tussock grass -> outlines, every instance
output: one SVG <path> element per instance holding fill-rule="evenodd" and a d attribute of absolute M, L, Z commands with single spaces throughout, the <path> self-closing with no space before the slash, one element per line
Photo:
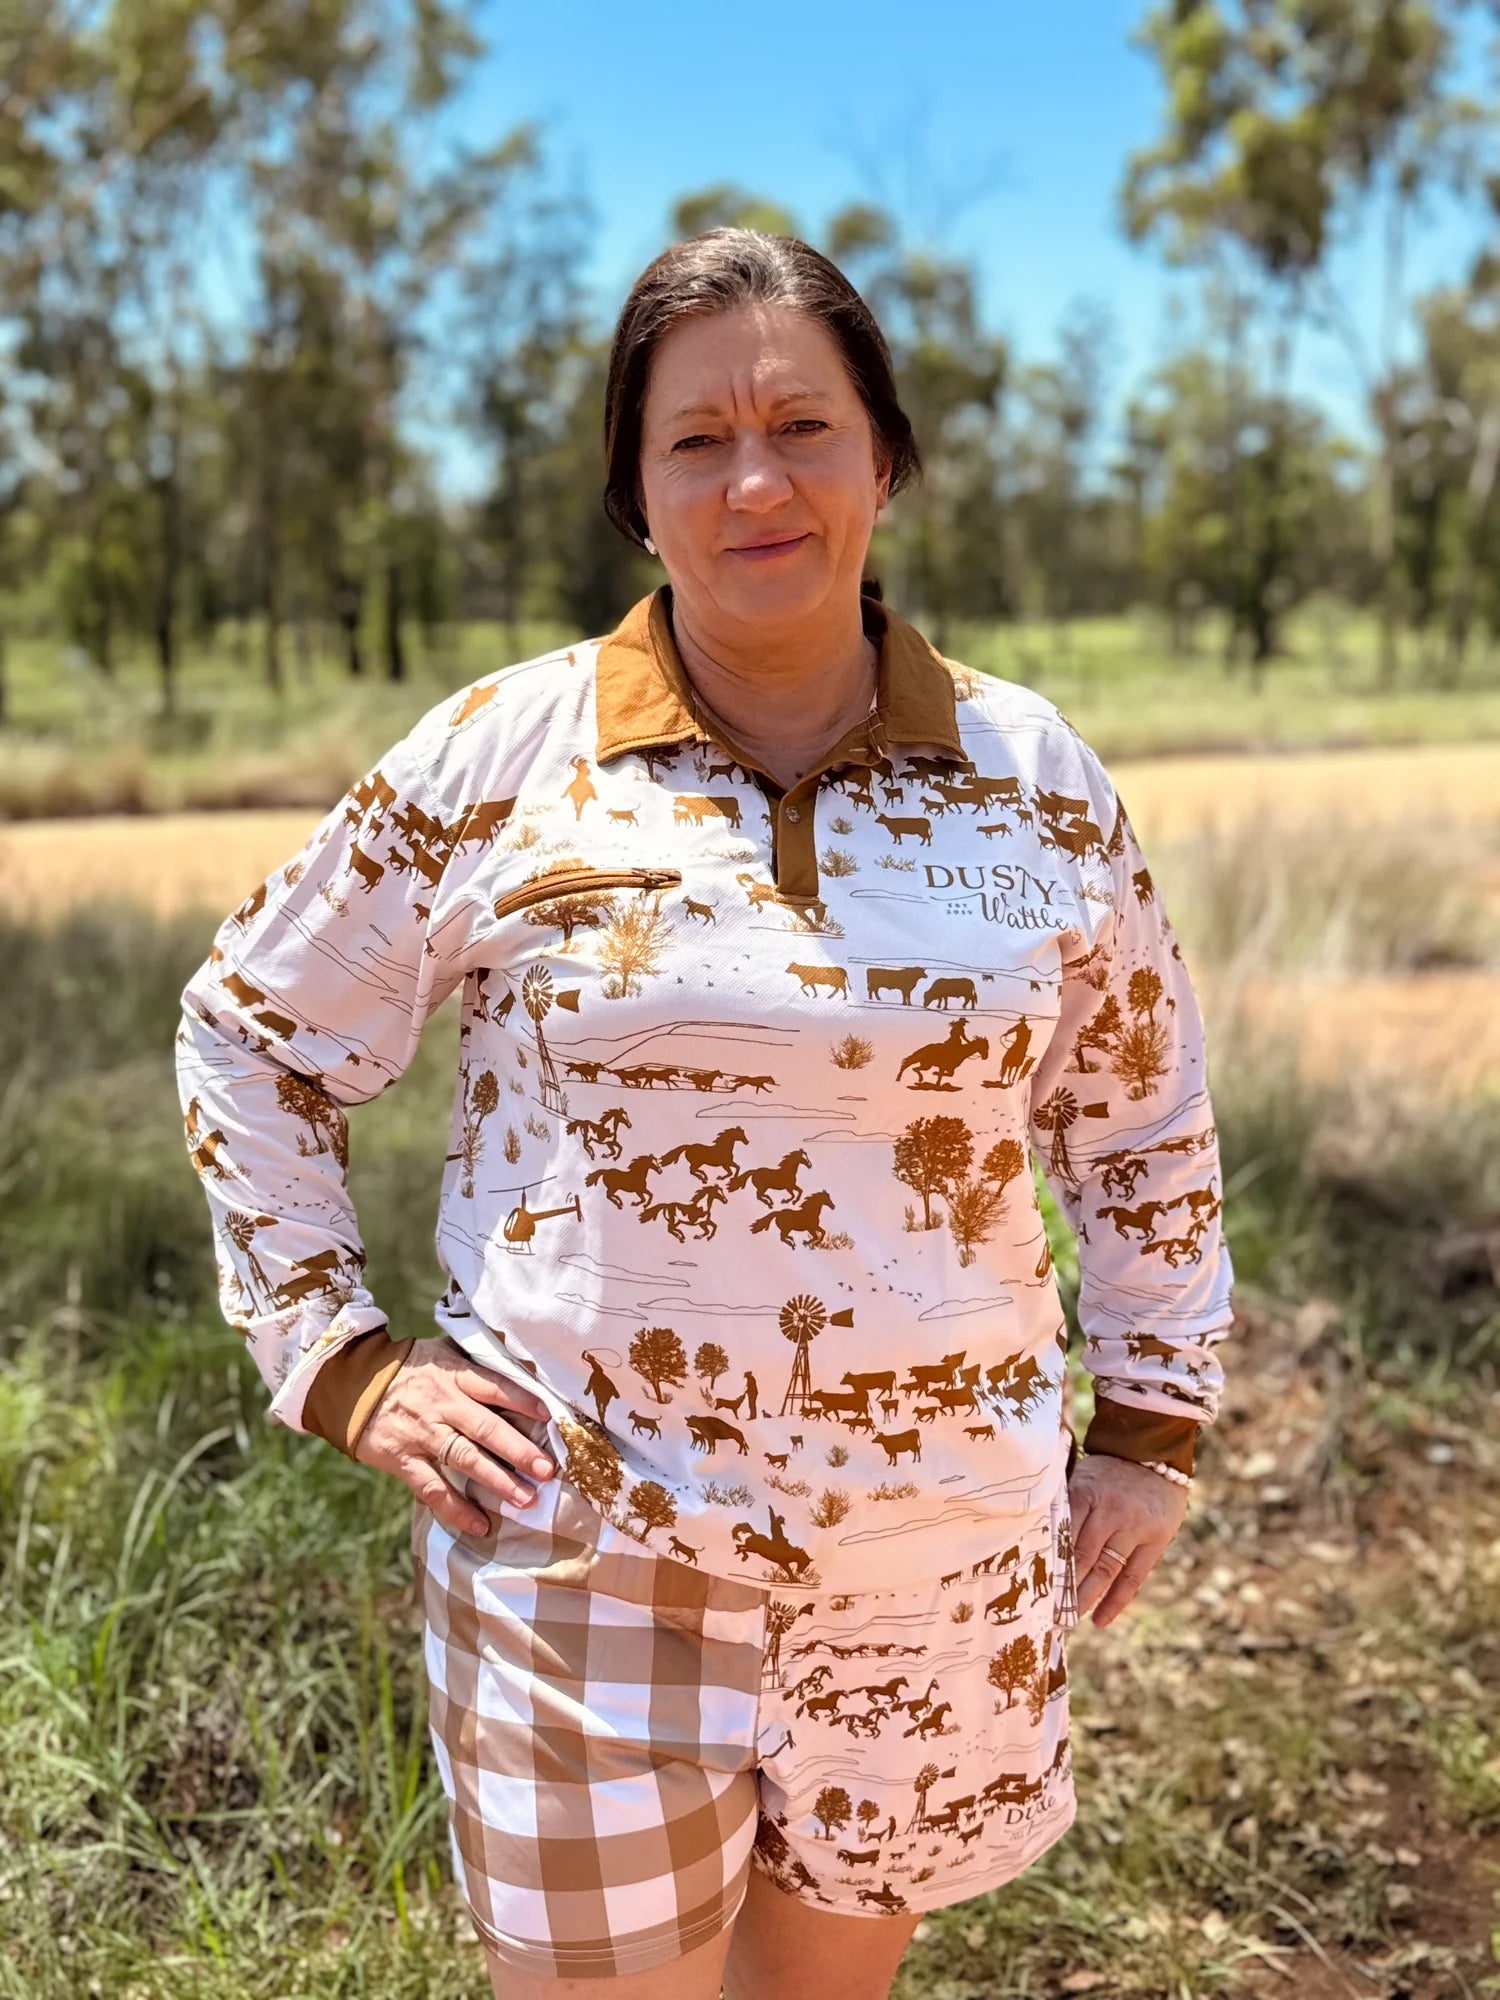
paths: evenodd
<path fill-rule="evenodd" d="M 1242 976 L 1287 972 L 1392 974 L 1500 967 L 1500 908 L 1484 888 L 1485 869 L 1500 860 L 1499 813 L 1489 829 L 1436 819 L 1358 827 L 1336 817 L 1267 824 L 1250 821 L 1212 826 L 1153 851 L 1151 867 L 1191 962 Z"/>

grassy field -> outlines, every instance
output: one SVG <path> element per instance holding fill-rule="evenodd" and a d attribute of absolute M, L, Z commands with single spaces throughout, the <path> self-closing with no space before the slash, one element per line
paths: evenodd
<path fill-rule="evenodd" d="M 475 677 L 581 635 L 531 624 L 513 636 L 490 624 L 448 630 L 431 650 L 412 640 L 410 680 L 400 688 L 371 677 L 354 685 L 330 654 L 313 651 L 304 664 L 289 646 L 286 689 L 278 702 L 263 683 L 255 634 L 228 634 L 215 648 L 195 650 L 183 665 L 176 713 L 162 716 L 155 670 L 144 651 L 125 657 L 109 680 L 56 641 L 18 640 L 9 652 L 7 726 L 0 730 L 0 820 L 96 813 L 328 805 L 429 705 Z M 1158 622 L 1145 614 L 1065 625 L 958 627 L 944 635 L 951 656 L 1043 690 L 1107 758 L 1500 740 L 1500 655 L 1475 660 L 1458 688 L 1433 687 L 1413 654 L 1392 688 L 1381 685 L 1369 623 L 1334 606 L 1313 604 L 1288 624 L 1288 656 L 1271 664 L 1261 681 L 1222 665 L 1220 637 L 1207 626 L 1193 655 L 1172 656 Z"/>
<path fill-rule="evenodd" d="M 1328 1023 L 1337 1060 L 1310 1068 L 1253 1003 L 1254 980 L 1486 979 L 1497 970 L 1491 821 L 1478 805 L 1462 819 L 1351 827 L 1344 819 L 1267 826 L 1257 808 L 1211 838 L 1164 838 L 1151 854 L 1206 998 L 1240 1300 L 1224 1412 L 1199 1447 L 1200 1474 L 1185 1529 L 1126 1620 L 1069 1642 L 1080 1816 L 1071 1835 L 1009 1889 L 925 1919 L 901 1976 L 900 2000 L 1062 1995 L 1431 2000 L 1500 1992 L 1500 1087 L 1449 1062 L 1395 1076 L 1363 1067 L 1345 1021 Z M 264 1423 L 265 1391 L 216 1310 L 206 1213 L 182 1146 L 171 1067 L 177 996 L 226 902 L 154 917 L 122 899 L 133 873 L 117 856 L 95 895 L 41 928 L 0 912 L 7 1004 L 0 1012 L 0 1661 L 0 1995 L 6 2000 L 482 2000 L 488 1983 L 448 1880 L 442 1799 L 428 1751 L 402 1488 Z M 376 1292 L 402 1328 L 427 1326 L 438 1277 L 430 1246 L 458 1027 L 449 1002 L 399 1087 L 354 1116 L 352 1181 Z M 1077 1258 L 1054 1215 L 1055 1251 L 1070 1300 Z M 1074 1355 L 1079 1422 L 1090 1401 Z M 1474 878 L 1453 874 L 1457 836 Z"/>
<path fill-rule="evenodd" d="M 1009 1889 L 924 1920 L 902 1973 L 898 2000 L 1089 1994 L 1182 2000 L 1465 2000 L 1500 1988 L 1500 683 L 1441 695 L 1376 692 L 1361 634 L 1311 620 L 1259 694 L 1210 662 L 1162 664 L 1144 627 L 979 635 L 953 652 L 1042 684 L 1111 760 L 1204 996 L 1240 1303 L 1221 1420 L 1204 1435 L 1189 1520 L 1132 1614 L 1069 1641 L 1080 1817 L 1071 1835 Z M 132 667 L 112 698 L 37 648 L 14 671 L 16 725 L 1 744 L 0 920 L 0 1798 L 0 2000 L 488 2000 L 481 1959 L 449 1883 L 443 1802 L 428 1751 L 403 1489 L 264 1422 L 265 1391 L 217 1309 L 205 1206 L 182 1146 L 171 1063 L 178 994 L 224 912 L 296 847 L 320 810 L 438 693 L 500 662 L 493 634 L 472 633 L 403 693 L 376 687 L 358 707 L 331 674 L 294 687 L 280 719 L 230 658 L 194 671 L 185 718 L 154 725 L 148 676 Z M 450 1001 L 399 1087 L 354 1116 L 352 1181 L 376 1292 L 401 1328 L 428 1326 L 439 1274 L 430 1248 L 458 1032 Z M 1070 1312 L 1077 1253 L 1053 1213 L 1054 1246 Z M 1224 757 L 1240 741 L 1304 754 Z M 1090 1411 L 1075 1337 L 1076 1418 Z M 212 813 L 139 817 L 185 799 Z"/>

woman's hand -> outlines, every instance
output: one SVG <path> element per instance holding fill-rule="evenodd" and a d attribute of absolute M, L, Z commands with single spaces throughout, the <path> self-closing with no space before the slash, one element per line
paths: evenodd
<path fill-rule="evenodd" d="M 443 1464 L 469 1478 L 487 1497 L 519 1506 L 530 1504 L 535 1489 L 513 1475 L 512 1466 L 542 1480 L 555 1469 L 532 1441 L 492 1412 L 506 1408 L 526 1417 L 546 1417 L 545 1406 L 519 1386 L 474 1365 L 452 1341 L 442 1336 L 418 1340 L 376 1405 L 360 1434 L 353 1456 L 401 1479 L 444 1525 L 454 1533 L 489 1534 L 491 1519 L 445 1478 Z"/>
<path fill-rule="evenodd" d="M 1131 1602 L 1175 1535 L 1187 1511 L 1189 1490 L 1130 1460 L 1103 1454 L 1085 1454 L 1078 1462 L 1068 1487 L 1080 1619 L 1099 1606 L 1093 1621 L 1098 1628 L 1109 1624 Z"/>

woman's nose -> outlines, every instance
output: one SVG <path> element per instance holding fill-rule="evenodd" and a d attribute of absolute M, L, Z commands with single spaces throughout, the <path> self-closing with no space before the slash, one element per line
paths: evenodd
<path fill-rule="evenodd" d="M 729 470 L 726 497 L 731 507 L 747 510 L 760 511 L 782 503 L 791 491 L 790 481 L 769 440 L 758 434 L 749 434 L 737 440 Z"/>

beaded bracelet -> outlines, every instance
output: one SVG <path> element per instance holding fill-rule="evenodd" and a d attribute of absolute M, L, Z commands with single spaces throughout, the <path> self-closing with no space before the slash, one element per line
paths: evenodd
<path fill-rule="evenodd" d="M 1191 1487 L 1193 1482 L 1192 1475 L 1160 1461 L 1136 1461 L 1146 1467 L 1185 1487 Z"/>

